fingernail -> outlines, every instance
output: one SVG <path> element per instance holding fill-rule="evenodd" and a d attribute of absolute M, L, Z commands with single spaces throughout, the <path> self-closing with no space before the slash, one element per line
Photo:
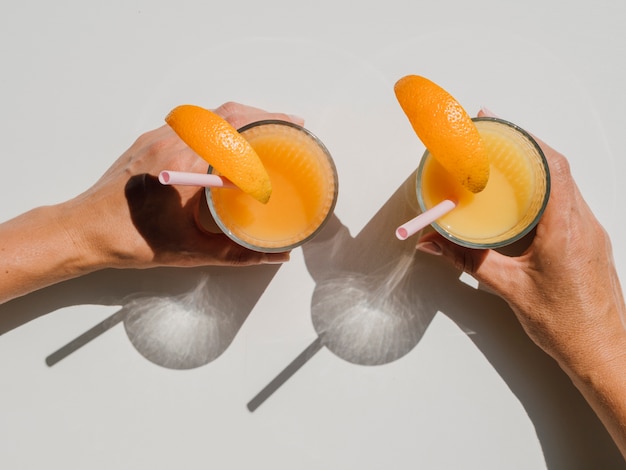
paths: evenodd
<path fill-rule="evenodd" d="M 266 253 L 261 262 L 263 264 L 282 264 L 290 260 L 290 253 Z"/>
<path fill-rule="evenodd" d="M 493 118 L 499 117 L 494 112 L 487 108 L 483 106 L 480 110 L 482 114 L 483 115 L 487 117 L 495 117 Z"/>
<path fill-rule="evenodd" d="M 301 125 L 303 124 L 305 120 L 301 117 L 296 115 L 290 114 L 288 114 L 288 117 L 295 123 L 297 123 Z"/>
<path fill-rule="evenodd" d="M 428 240 L 427 242 L 421 242 L 416 245 L 416 250 L 429 254 L 437 256 L 441 255 L 442 251 L 441 247 L 437 244 Z"/>

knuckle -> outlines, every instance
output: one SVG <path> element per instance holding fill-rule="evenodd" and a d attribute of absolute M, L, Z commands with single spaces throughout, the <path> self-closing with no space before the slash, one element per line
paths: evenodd
<path fill-rule="evenodd" d="M 227 101 L 215 109 L 215 113 L 226 119 L 230 117 L 241 113 L 242 105 L 236 102 L 232 101 Z"/>
<path fill-rule="evenodd" d="M 569 161 L 561 154 L 555 151 L 551 156 L 550 163 L 550 167 L 551 173 L 556 176 L 563 178 L 571 178 L 571 167 Z"/>
<path fill-rule="evenodd" d="M 222 260 L 223 259 L 226 264 L 234 266 L 245 266 L 253 264 L 257 264 L 261 254 L 257 254 L 240 246 L 233 243 L 230 243 L 225 249 Z"/>

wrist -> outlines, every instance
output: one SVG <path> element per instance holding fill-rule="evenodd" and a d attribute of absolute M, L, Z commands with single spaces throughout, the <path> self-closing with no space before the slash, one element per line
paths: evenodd
<path fill-rule="evenodd" d="M 586 335 L 587 339 L 578 349 L 571 350 L 569 354 L 558 360 L 559 364 L 571 377 L 586 381 L 592 381 L 607 368 L 626 362 L 626 329 L 621 319 L 619 308 L 613 307 L 605 317 L 603 322 L 599 323 L 593 331 L 588 331 Z"/>
<path fill-rule="evenodd" d="M 0 303 L 4 302 L 50 285 L 82 275 L 102 267 L 102 261 L 96 250 L 92 249 L 85 232 L 81 230 L 84 224 L 79 213 L 74 212 L 71 202 L 62 204 L 39 207 L 17 217 L 0 224 L 0 237 L 3 254 L 3 268 L 0 272 Z"/>
<path fill-rule="evenodd" d="M 72 247 L 78 258 L 73 260 L 73 266 L 80 273 L 86 273 L 107 268 L 137 268 L 150 266 L 154 254 L 143 238 L 137 234 L 137 230 L 132 224 L 131 217 L 128 207 L 119 205 L 110 194 L 92 191 L 78 196 L 55 207 L 58 214 L 58 221 Z"/>
<path fill-rule="evenodd" d="M 580 361 L 562 366 L 574 384 L 598 416 L 626 459 L 626 402 L 624 398 L 626 394 L 626 351 L 626 332 L 622 326 L 613 338 L 609 338 L 606 345 L 602 348 L 595 351 L 590 351 L 588 361 Z"/>
<path fill-rule="evenodd" d="M 85 274 L 107 267 L 108 261 L 99 236 L 95 233 L 93 220 L 95 215 L 77 199 L 73 199 L 66 202 L 50 207 L 50 224 L 58 234 L 59 241 L 64 251 L 64 265 L 68 275 L 73 277 Z"/>

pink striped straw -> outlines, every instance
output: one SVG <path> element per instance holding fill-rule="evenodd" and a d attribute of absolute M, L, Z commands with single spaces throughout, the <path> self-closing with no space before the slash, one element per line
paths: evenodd
<path fill-rule="evenodd" d="M 213 174 L 195 173 L 165 170 L 160 172 L 158 179 L 163 185 L 182 185 L 206 187 L 213 187 L 234 188 L 236 187 L 229 179 Z"/>
<path fill-rule="evenodd" d="M 456 207 L 456 202 L 449 200 L 444 200 L 416 217 L 397 228 L 396 233 L 396 237 L 400 240 L 405 240 L 452 210 Z"/>

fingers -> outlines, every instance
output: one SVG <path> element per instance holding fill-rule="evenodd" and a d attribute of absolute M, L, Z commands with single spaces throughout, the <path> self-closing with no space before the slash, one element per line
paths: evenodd
<path fill-rule="evenodd" d="M 497 118 L 498 116 L 490 110 L 488 108 L 482 107 L 477 114 L 478 117 L 492 117 Z"/>
<path fill-rule="evenodd" d="M 419 239 L 416 249 L 422 252 L 442 257 L 458 269 L 471 275 L 477 280 L 498 295 L 509 291 L 511 286 L 515 284 L 519 272 L 519 268 L 514 259 L 489 249 L 482 250 L 465 248 L 449 241 L 436 232 L 431 232 Z"/>
<path fill-rule="evenodd" d="M 215 109 L 216 113 L 228 121 L 234 127 L 238 129 L 252 122 L 270 119 L 276 119 L 291 122 L 300 125 L 304 125 L 304 119 L 299 117 L 283 113 L 271 113 L 261 109 L 246 105 L 234 102 L 227 102 Z"/>
<path fill-rule="evenodd" d="M 223 234 L 215 234 L 199 233 L 201 246 L 194 258 L 195 265 L 212 265 L 237 266 L 249 266 L 263 264 L 281 264 L 289 261 L 290 257 L 290 252 L 264 253 L 251 250 L 237 244 L 229 239 Z"/>
<path fill-rule="evenodd" d="M 543 152 L 547 160 L 549 169 L 552 189 L 551 196 L 553 202 L 566 200 L 570 200 L 574 197 L 579 198 L 579 193 L 578 188 L 573 178 L 569 162 L 564 155 L 558 152 L 541 140 L 535 137 Z"/>
<path fill-rule="evenodd" d="M 290 257 L 290 252 L 268 253 L 262 253 L 240 248 L 242 247 L 236 247 L 238 248 L 230 252 L 230 256 L 225 257 L 224 261 L 229 265 L 238 266 L 245 266 L 261 264 L 282 264 L 289 261 Z"/>
<path fill-rule="evenodd" d="M 432 232 L 420 238 L 416 246 L 417 250 L 431 254 L 442 256 L 458 269 L 471 274 L 476 273 L 480 265 L 484 261 L 486 250 L 470 250 L 445 240 L 441 235 L 435 232 Z"/>

